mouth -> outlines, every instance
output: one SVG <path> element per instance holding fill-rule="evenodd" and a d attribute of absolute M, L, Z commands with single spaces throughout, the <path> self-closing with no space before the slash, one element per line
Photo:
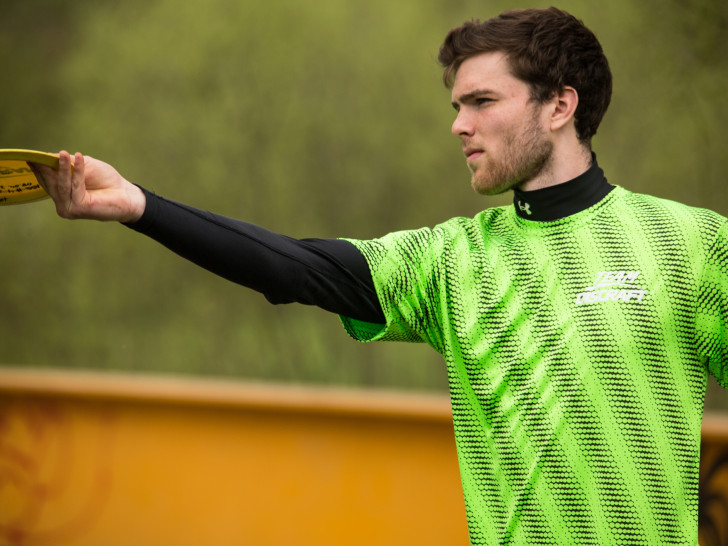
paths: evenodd
<path fill-rule="evenodd" d="M 468 162 L 472 161 L 483 155 L 484 151 L 483 149 L 476 148 L 470 147 L 466 147 L 468 148 L 464 148 L 463 152 Z"/>

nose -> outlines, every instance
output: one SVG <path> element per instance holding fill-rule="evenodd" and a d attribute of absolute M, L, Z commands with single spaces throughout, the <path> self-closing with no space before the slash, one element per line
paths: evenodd
<path fill-rule="evenodd" d="M 462 136 L 472 136 L 474 132 L 474 128 L 469 116 L 468 116 L 465 108 L 461 108 L 458 112 L 456 117 L 452 125 L 451 130 L 452 134 L 459 137 Z"/>

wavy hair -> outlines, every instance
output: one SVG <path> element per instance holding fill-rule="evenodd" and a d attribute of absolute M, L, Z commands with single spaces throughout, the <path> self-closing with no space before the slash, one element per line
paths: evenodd
<path fill-rule="evenodd" d="M 458 68 L 467 59 L 483 53 L 502 52 L 508 58 L 512 74 L 529 85 L 532 99 L 543 103 L 567 86 L 574 87 L 580 99 L 575 114 L 575 125 L 579 140 L 589 145 L 610 103 L 612 90 L 612 77 L 610 67 L 597 38 L 580 20 L 568 13 L 553 7 L 546 9 L 511 10 L 485 21 L 473 20 L 451 30 L 447 35 L 439 51 L 438 61 L 444 67 L 443 80 L 447 87 L 452 87 Z"/>

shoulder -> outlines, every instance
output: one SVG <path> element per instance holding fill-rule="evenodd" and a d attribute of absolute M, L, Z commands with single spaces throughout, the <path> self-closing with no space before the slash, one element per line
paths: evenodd
<path fill-rule="evenodd" d="M 658 197 L 653 195 L 632 192 L 623 188 L 619 187 L 617 189 L 620 193 L 623 200 L 627 205 L 648 215 L 669 215 L 678 218 L 691 218 L 700 219 L 708 222 L 720 224 L 725 223 L 728 219 L 724 216 L 710 209 L 692 206 L 672 200 Z"/>
<path fill-rule="evenodd" d="M 463 237 L 480 239 L 489 237 L 502 232 L 511 230 L 514 225 L 514 219 L 515 215 L 512 206 L 504 206 L 500 207 L 494 207 L 483 210 L 472 217 L 455 217 L 434 227 L 434 230 L 441 233 L 444 238 L 451 240 Z"/>
<path fill-rule="evenodd" d="M 674 225 L 685 233 L 691 233 L 698 237 L 712 239 L 721 231 L 725 232 L 728 219 L 723 215 L 710 209 L 692 206 L 675 201 L 646 194 L 636 193 L 619 187 L 621 205 L 620 209 L 626 214 L 633 215 L 639 220 L 651 224 L 657 229 L 661 226 Z"/>
<path fill-rule="evenodd" d="M 484 210 L 472 217 L 454 217 L 433 226 L 391 232 L 379 238 L 364 240 L 349 239 L 365 256 L 371 264 L 378 264 L 383 262 L 403 260 L 412 263 L 420 261 L 437 262 L 445 254 L 456 250 L 460 251 L 482 245 L 490 231 L 496 231 L 508 223 L 509 207 L 495 207 Z"/>

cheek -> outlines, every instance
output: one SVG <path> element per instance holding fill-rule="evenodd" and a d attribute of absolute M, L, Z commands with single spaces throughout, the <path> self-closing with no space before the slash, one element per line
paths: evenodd
<path fill-rule="evenodd" d="M 513 117 L 509 116 L 507 112 L 492 109 L 482 113 L 479 119 L 479 129 L 482 135 L 494 139 L 501 137 L 513 132 L 514 126 L 513 121 Z"/>
<path fill-rule="evenodd" d="M 494 117 L 483 124 L 480 133 L 481 141 L 488 155 L 493 156 L 498 156 L 502 154 L 504 150 L 513 139 L 513 128 L 501 120 Z"/>

